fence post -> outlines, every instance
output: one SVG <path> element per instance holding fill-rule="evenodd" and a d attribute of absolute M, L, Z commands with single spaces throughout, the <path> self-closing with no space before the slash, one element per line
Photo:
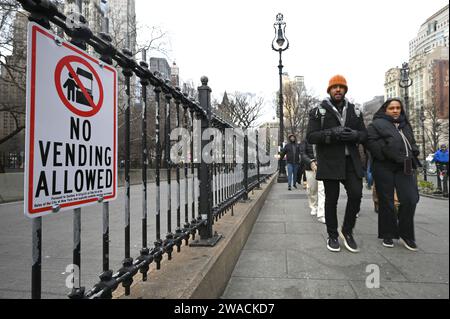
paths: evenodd
<path fill-rule="evenodd" d="M 41 273 L 42 251 L 42 217 L 38 217 L 33 219 L 32 224 L 32 255 L 33 261 L 32 265 L 31 294 L 32 299 L 41 299 Z"/>
<path fill-rule="evenodd" d="M 205 156 L 204 152 L 205 146 L 209 143 L 209 139 L 205 140 L 203 138 L 203 132 L 210 126 L 211 120 L 211 90 L 208 84 L 208 78 L 204 76 L 200 79 L 202 84 L 198 89 L 199 99 L 200 105 L 205 112 L 206 110 L 206 116 L 201 116 L 201 154 L 199 174 L 200 192 L 199 214 L 201 217 L 201 224 L 198 226 L 200 238 L 191 243 L 190 246 L 198 247 L 201 246 L 214 246 L 219 241 L 222 236 L 215 233 L 213 233 L 213 224 L 212 199 L 211 194 L 212 190 L 211 169 L 211 165 L 205 162 Z"/>
<path fill-rule="evenodd" d="M 164 249 L 167 254 L 168 260 L 172 259 L 173 246 L 174 244 L 173 240 L 174 236 L 172 232 L 172 208 L 171 210 L 172 202 L 171 181 L 172 163 L 170 153 L 171 143 L 170 138 L 171 122 L 170 124 L 171 114 L 171 101 L 172 97 L 171 93 L 167 91 L 165 94 L 165 132 L 164 134 L 165 138 L 165 147 L 164 154 L 166 166 L 166 186 L 167 192 L 166 196 L 167 204 L 167 231 L 166 238 L 163 243 Z"/>
<path fill-rule="evenodd" d="M 67 296 L 71 299 L 82 299 L 84 296 L 85 287 L 81 287 L 81 208 L 75 208 L 73 214 L 73 232 L 74 238 L 73 245 L 74 243 L 73 250 L 73 264 L 75 268 L 73 273 L 74 277 L 74 284 L 71 293 Z"/>
<path fill-rule="evenodd" d="M 180 164 L 179 153 L 177 154 L 176 171 L 176 190 L 177 206 L 176 204 L 177 210 L 177 225 L 174 238 L 175 238 L 175 243 L 177 248 L 177 252 L 181 252 L 181 248 L 183 232 L 181 228 L 181 200 L 180 169 Z M 181 128 L 180 115 L 180 107 L 181 101 L 178 95 L 175 99 L 176 115 L 176 128 L 179 129 Z M 175 87 L 177 91 L 180 91 L 179 87 Z M 180 142 L 180 137 L 178 136 L 177 142 Z"/>
<path fill-rule="evenodd" d="M 259 132 L 260 131 L 256 130 L 256 155 L 257 173 L 257 184 L 256 189 L 260 190 L 261 189 L 260 182 L 260 169 L 259 152 Z"/>
<path fill-rule="evenodd" d="M 121 65 L 123 74 L 125 77 L 126 99 L 124 119 L 125 130 L 124 134 L 125 150 L 125 225 L 124 229 L 125 235 L 125 255 L 122 263 L 122 267 L 119 272 L 122 275 L 131 271 L 133 260 L 130 254 L 130 119 L 131 97 L 131 90 L 130 79 L 133 74 L 132 69 L 133 65 L 129 65 L 126 63 Z M 125 294 L 127 297 L 130 293 L 130 287 L 133 281 L 132 276 L 121 283 L 125 289 Z M 132 52 L 128 49 L 123 49 L 123 54 L 130 59 L 132 58 Z"/>
<path fill-rule="evenodd" d="M 244 201 L 248 201 L 249 199 L 248 194 L 249 190 L 248 186 L 248 166 L 249 168 L 248 161 L 248 145 L 249 145 L 248 141 L 248 137 L 247 130 L 244 135 L 244 157 L 243 162 L 244 160 L 243 167 L 243 178 L 244 194 L 242 200 Z"/>
<path fill-rule="evenodd" d="M 161 208 L 160 210 L 161 202 L 160 175 L 161 157 L 161 143 L 160 120 L 160 111 L 161 105 L 160 98 L 161 90 L 158 86 L 154 88 L 156 105 L 155 110 L 155 151 L 156 156 L 155 167 L 155 177 L 156 195 L 155 204 L 156 212 L 155 210 L 156 224 L 156 239 L 154 243 L 155 249 L 158 252 L 155 257 L 156 267 L 159 271 L 161 263 L 163 250 L 162 246 L 161 233 Z"/>
<path fill-rule="evenodd" d="M 188 164 L 189 160 L 187 157 L 187 153 L 184 159 L 183 157 L 184 167 L 184 171 L 185 199 L 185 208 L 184 206 L 185 216 L 183 232 L 187 235 L 183 238 L 185 239 L 185 244 L 188 245 L 189 243 L 190 226 L 189 219 L 189 187 Z M 184 127 L 187 131 L 189 127 L 188 118 L 188 105 L 184 103 L 183 102 L 184 116 Z M 185 149 L 188 149 L 187 143 L 190 142 L 185 140 L 186 145 L 185 143 L 184 145 Z"/>
<path fill-rule="evenodd" d="M 149 159 L 147 143 L 147 109 L 148 105 L 147 96 L 147 87 L 149 83 L 148 79 L 141 77 L 140 80 L 141 86 L 142 116 L 141 121 L 142 125 L 141 129 L 142 167 L 142 234 L 142 248 L 140 252 L 139 261 L 150 261 L 149 250 L 148 246 L 147 229 L 148 204 L 147 199 L 147 171 Z M 142 59 L 139 64 L 144 70 L 148 71 L 148 65 L 146 61 L 146 49 L 142 49 Z M 146 281 L 149 268 L 148 264 L 140 269 L 142 276 L 142 281 Z"/>

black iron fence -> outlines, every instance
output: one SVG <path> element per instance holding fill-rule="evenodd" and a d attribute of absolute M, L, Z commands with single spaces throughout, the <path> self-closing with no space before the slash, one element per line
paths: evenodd
<path fill-rule="evenodd" d="M 84 24 L 70 28 L 66 24 L 67 17 L 51 2 L 46 0 L 18 0 L 30 14 L 29 20 L 50 29 L 50 22 L 62 29 L 71 39 L 71 43 L 84 50 L 90 45 L 100 56 L 100 60 L 108 64 L 117 61 L 125 78 L 127 101 L 124 117 L 125 173 L 125 221 L 124 230 L 125 240 L 123 265 L 116 271 L 112 271 L 109 259 L 109 202 L 102 202 L 103 222 L 102 271 L 97 284 L 87 290 L 81 286 L 81 208 L 74 209 L 73 246 L 73 263 L 78 271 L 69 298 L 112 298 L 112 294 L 120 284 L 125 288 L 125 294 L 129 296 L 134 277 L 139 271 L 146 282 L 151 263 L 156 263 L 156 270 L 161 268 L 163 256 L 171 261 L 175 248 L 178 253 L 183 245 L 196 246 L 212 246 L 221 238 L 214 230 L 214 223 L 228 212 L 233 214 L 235 205 L 239 200 L 248 200 L 248 194 L 271 175 L 266 163 L 261 165 L 258 133 L 252 135 L 240 130 L 233 130 L 233 134 L 227 136 L 227 129 L 233 128 L 232 124 L 212 112 L 210 100 L 211 91 L 206 77 L 202 77 L 198 90 L 199 102 L 192 100 L 169 82 L 148 70 L 145 51 L 139 64 L 133 59 L 130 51 L 125 48 L 120 50 L 111 44 L 111 37 L 105 32 L 96 35 Z M 131 104 L 130 89 L 130 79 L 134 74 L 139 78 L 142 86 L 142 158 L 142 248 L 138 257 L 132 258 L 130 251 L 130 108 Z M 147 232 L 148 210 L 147 172 L 149 161 L 147 142 L 147 125 L 154 125 L 156 129 L 155 204 L 156 234 L 152 244 Z M 32 298 L 41 298 L 42 226 L 42 217 L 33 219 Z M 155 123 L 147 123 L 148 102 L 147 97 L 148 90 L 154 90 L 156 99 Z M 177 140 L 171 141 L 171 121 L 174 117 L 177 128 L 184 128 L 188 138 L 179 135 Z M 216 133 L 210 135 L 210 139 L 199 138 L 200 145 L 195 145 L 194 140 L 205 135 L 212 127 Z M 184 145 L 185 156 L 178 156 L 176 144 Z M 167 225 L 164 233 L 161 224 L 161 214 L 166 214 Z M 161 184 L 161 173 L 165 169 L 167 183 Z M 176 228 L 172 229 L 172 217 L 176 218 Z M 165 199 L 166 212 L 161 211 L 162 203 Z M 175 185 L 175 193 L 171 193 L 173 181 Z M 167 187 L 166 193 L 161 192 L 162 186 Z M 164 123 L 164 131 L 159 130 Z M 175 114 L 170 113 L 174 107 Z M 161 143 L 163 135 L 165 143 Z"/>

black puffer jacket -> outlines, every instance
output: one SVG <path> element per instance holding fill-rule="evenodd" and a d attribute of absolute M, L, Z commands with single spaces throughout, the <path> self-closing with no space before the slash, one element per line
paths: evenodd
<path fill-rule="evenodd" d="M 413 159 L 413 167 L 416 168 L 421 166 L 420 162 L 417 158 L 420 152 L 414 137 L 413 131 L 405 114 L 403 108 L 401 113 L 404 118 L 404 122 L 397 128 L 393 122 L 385 114 L 385 107 L 392 100 L 387 100 L 375 114 L 372 122 L 368 127 L 368 139 L 367 146 L 374 160 L 383 162 L 384 161 L 389 161 L 402 165 L 407 156 L 407 150 L 399 129 L 401 130 L 411 146 L 408 150 L 409 157 Z"/>
<path fill-rule="evenodd" d="M 310 112 L 307 135 L 307 141 L 311 144 L 316 144 L 316 153 L 317 167 L 316 180 L 345 180 L 346 176 L 346 147 L 351 158 L 357 175 L 362 178 L 364 174 L 358 149 L 358 145 L 365 142 L 367 137 L 367 133 L 361 112 L 355 110 L 355 106 L 348 102 L 347 111 L 345 121 L 345 126 L 357 131 L 358 134 L 357 141 L 351 142 L 344 142 L 333 139 L 327 139 L 330 129 L 341 126 L 341 123 L 329 100 L 322 101 L 321 106 L 325 111 L 323 118 L 323 129 L 321 123 L 320 108 L 315 108 Z"/>

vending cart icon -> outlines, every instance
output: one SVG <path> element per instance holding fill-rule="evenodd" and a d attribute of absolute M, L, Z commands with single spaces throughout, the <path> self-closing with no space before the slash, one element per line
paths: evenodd
<path fill-rule="evenodd" d="M 73 78 L 72 74 L 69 71 L 68 77 L 63 86 L 63 88 L 67 88 L 67 99 L 74 102 L 88 106 L 91 106 L 87 98 L 76 82 Z M 78 67 L 76 71 L 77 76 L 80 82 L 82 78 L 88 80 L 82 83 L 86 89 L 87 94 L 90 96 L 91 100 L 93 100 L 93 75 L 89 72 L 79 67 Z M 86 82 L 90 84 L 87 87 L 85 84 Z"/>
<path fill-rule="evenodd" d="M 92 73 L 89 72 L 79 67 L 78 67 L 76 71 L 76 72 L 80 79 L 80 81 L 82 77 L 88 80 L 90 85 L 89 86 L 85 86 L 87 92 L 91 99 L 92 101 L 93 99 L 93 77 Z M 91 106 L 87 98 L 79 88 L 78 88 L 76 92 L 76 102 L 87 106 Z"/>

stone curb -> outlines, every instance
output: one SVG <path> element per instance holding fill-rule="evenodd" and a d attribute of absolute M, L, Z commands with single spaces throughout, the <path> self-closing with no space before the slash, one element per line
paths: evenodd
<path fill-rule="evenodd" d="M 447 200 L 447 201 L 450 199 L 441 196 L 437 196 L 421 193 L 419 193 L 420 195 L 421 196 L 434 199 L 443 200 Z"/>
<path fill-rule="evenodd" d="M 124 291 L 121 286 L 113 293 L 114 298 L 127 299 L 216 299 L 222 296 L 245 244 L 262 207 L 276 179 L 276 174 L 262 185 L 262 190 L 256 190 L 249 194 L 250 201 L 238 203 L 234 209 L 234 216 L 229 212 L 214 225 L 214 230 L 224 236 L 215 247 L 187 247 L 183 245 L 180 253 L 174 252 L 173 261 L 167 261 L 165 256 L 160 270 L 156 270 L 153 262 L 150 268 L 148 281 L 142 283 L 140 274 L 135 275 L 130 296 L 124 296 Z"/>

